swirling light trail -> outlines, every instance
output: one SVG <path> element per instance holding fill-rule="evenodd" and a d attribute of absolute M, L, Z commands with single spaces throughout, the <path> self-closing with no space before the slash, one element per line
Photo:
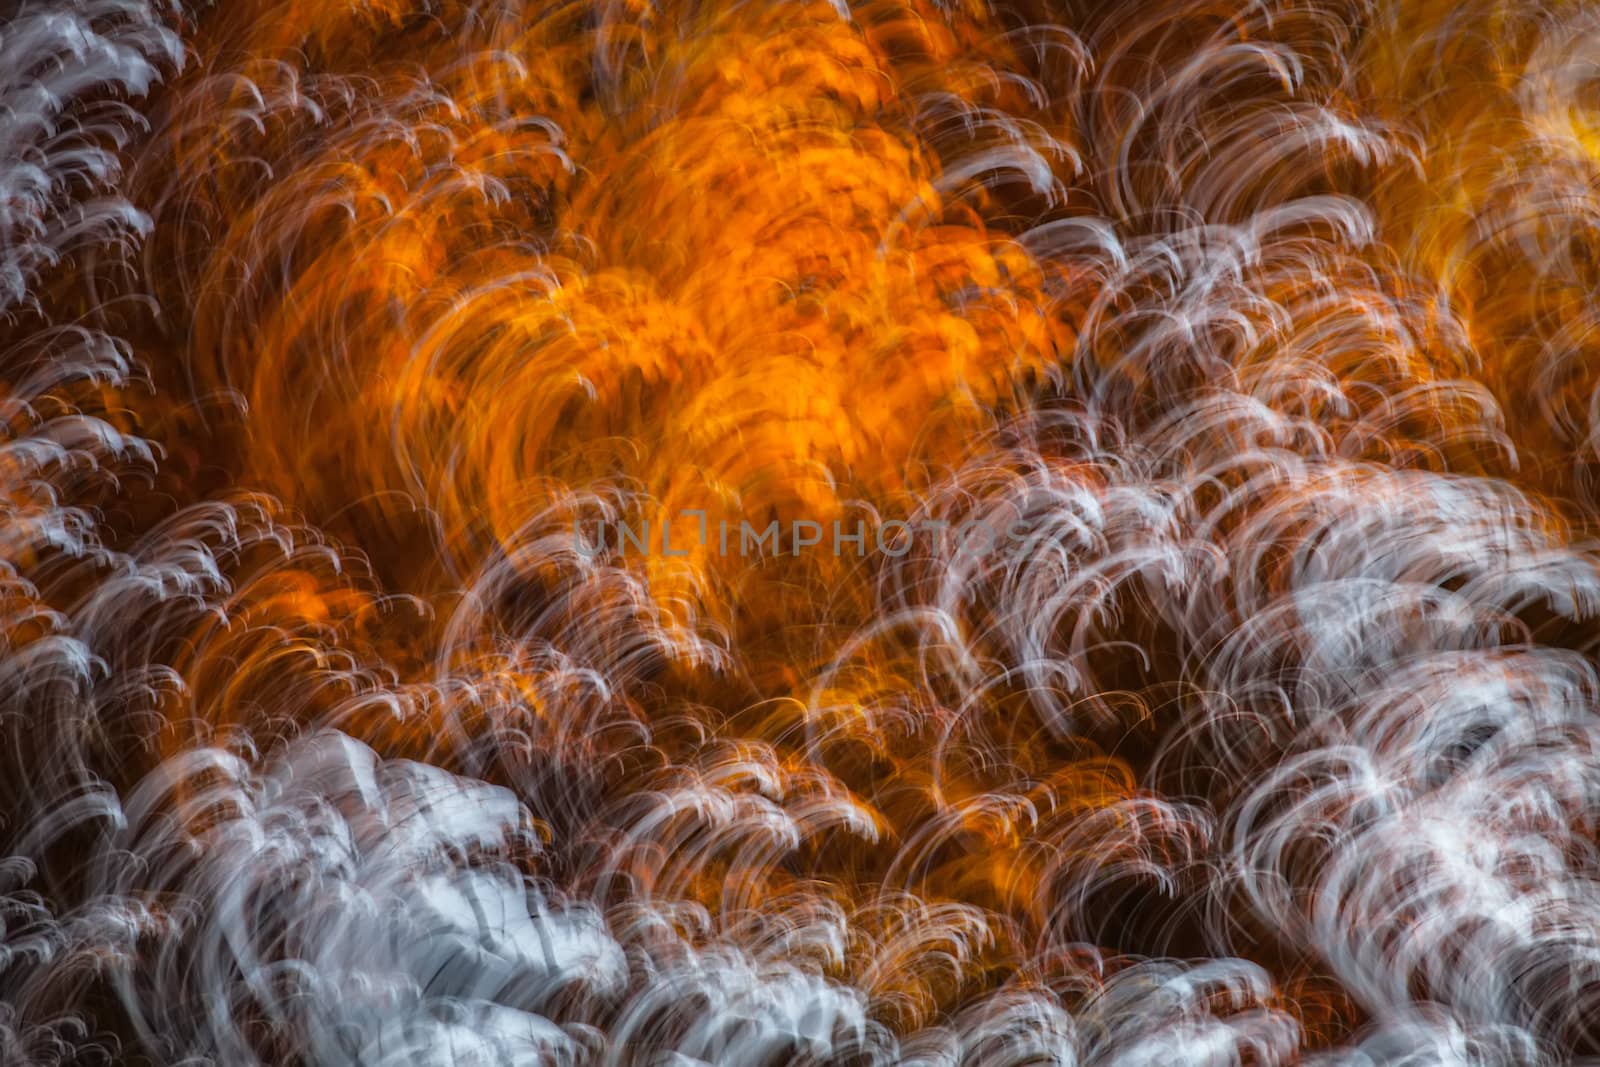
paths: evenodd
<path fill-rule="evenodd" d="M 0 1063 L 727 1065 L 1519 1065 L 1600 1063 L 1600 65 L 1600 6 L 1554 0 L 1150 0 L 792 0 L 19 0 L 0 24 Z M 971 530 L 1005 532 L 1000 551 L 975 551 Z"/>

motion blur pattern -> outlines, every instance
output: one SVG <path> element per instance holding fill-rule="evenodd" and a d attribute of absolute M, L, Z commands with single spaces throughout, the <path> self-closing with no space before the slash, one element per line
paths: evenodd
<path fill-rule="evenodd" d="M 0 28 L 0 1063 L 966 1067 L 1249 1065 L 1521 1065 L 1600 1063 L 1600 6 L 1533 0 L 1075 3 L 1071 0 L 20 0 Z M 694 525 L 883 526 L 1027 528 L 1026 550 L 982 554 L 949 539 L 724 551 Z M 677 551 L 577 538 L 609 523 L 669 532 Z"/>

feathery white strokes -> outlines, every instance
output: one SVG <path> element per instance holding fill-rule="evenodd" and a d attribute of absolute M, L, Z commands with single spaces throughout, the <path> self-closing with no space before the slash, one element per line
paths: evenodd
<path fill-rule="evenodd" d="M 1075 404 L 998 426 L 990 453 L 955 474 L 928 514 L 1033 519 L 1031 551 L 990 560 L 922 554 L 884 564 L 881 624 L 923 634 L 922 678 L 930 692 L 1019 684 L 1062 738 L 1145 700 L 1126 679 L 1154 673 L 1140 639 L 1176 639 L 1183 680 L 1151 780 L 1185 784 L 1168 799 L 1140 793 L 1097 817 L 1059 817 L 960 707 L 950 733 L 996 764 L 984 803 L 1026 830 L 1049 860 L 1038 961 L 1076 950 L 1095 961 L 1076 983 L 1015 981 L 904 1033 L 880 1010 L 907 976 L 975 961 L 1005 918 L 893 890 L 854 905 L 804 881 L 778 906 L 737 895 L 826 829 L 928 855 L 955 821 L 908 841 L 883 840 L 872 816 L 829 785 L 827 737 L 815 738 L 812 777 L 799 779 L 762 744 L 729 741 L 619 797 L 583 797 L 580 746 L 561 744 L 616 710 L 633 657 L 694 655 L 635 617 L 611 621 L 646 631 L 628 655 L 582 647 L 589 627 L 541 616 L 504 637 L 505 656 L 538 656 L 555 712 L 548 771 L 521 792 L 377 752 L 342 731 L 373 706 L 472 707 L 511 697 L 452 665 L 428 688 L 383 685 L 381 666 L 331 662 L 332 687 L 364 679 L 326 720 L 258 752 L 247 735 L 171 755 L 137 781 L 117 786 L 120 743 L 154 751 L 161 718 L 192 715 L 191 695 L 159 651 L 289 565 L 338 570 L 340 556 L 257 497 L 203 502 L 109 547 L 99 503 L 138 490 L 161 450 L 123 430 L 83 384 L 130 390 L 139 372 L 125 342 L 35 296 L 44 271 L 128 257 L 150 218 L 119 195 L 119 151 L 140 133 L 139 100 L 183 59 L 176 13 L 132 0 L 27 4 L 0 27 L 0 305 L 15 324 L 5 354 L 4 525 L 4 725 L 15 757 L 5 795 L 0 1061 L 256 1064 L 268 1046 L 307 1063 L 896 1063 L 974 1067 L 1288 1062 L 1302 1043 L 1267 965 L 1238 959 L 1241 907 L 1286 948 L 1320 960 L 1371 1021 L 1346 1046 L 1316 1054 L 1325 1064 L 1563 1064 L 1592 1032 L 1600 967 L 1593 814 L 1600 803 L 1593 657 L 1541 643 L 1523 615 L 1592 618 L 1600 597 L 1593 553 L 1509 484 L 1386 455 L 1393 429 L 1443 401 L 1471 413 L 1466 432 L 1510 451 L 1486 391 L 1452 380 L 1394 395 L 1361 375 L 1368 364 L 1399 363 L 1438 326 L 1435 307 L 1397 299 L 1366 266 L 1376 226 L 1358 197 L 1301 191 L 1282 162 L 1341 153 L 1366 169 L 1414 166 L 1419 148 L 1403 132 L 1333 114 L 1306 87 L 1342 78 L 1347 35 L 1330 15 L 1325 56 L 1225 38 L 1197 42 L 1187 66 L 1153 72 L 1143 100 L 1094 89 L 1119 56 L 1060 32 L 1083 56 L 1081 167 L 1110 190 L 1104 216 L 1044 225 L 1021 240 L 1090 294 L 1071 377 Z M 1211 960 L 1144 959 L 1092 948 L 1077 903 L 1127 878 L 1149 882 L 1201 916 Z M 1587 86 L 1592 20 L 1552 15 L 1518 93 L 1558 172 L 1570 176 L 1586 132 L 1555 122 Z M 1478 241 L 1522 241 L 1539 270 L 1573 269 L 1530 222 L 1484 219 Z M 727 907 L 712 916 L 682 893 L 714 856 L 734 857 Z M 484 631 L 500 564 L 488 566 L 447 631 L 453 644 Z M 548 849 L 590 856 L 583 879 L 529 881 L 519 858 Z M 948 171 L 955 185 L 1011 168 L 1047 180 L 1017 143 Z M 1566 198 L 1525 174 L 1534 222 L 1589 210 L 1588 185 Z M 1281 83 L 1281 105 L 1241 111 L 1219 94 L 1265 74 Z M 573 597 L 628 574 L 568 558 Z M 590 841 L 545 840 L 534 823 L 611 831 Z M 1544 349 L 1556 364 L 1580 351 L 1569 330 Z M 876 636 L 867 632 L 829 668 L 841 672 Z M 518 737 L 482 740 L 485 767 Z M 1163 131 L 1155 162 L 1139 138 L 1151 125 Z M 904 715 L 915 699 L 862 712 Z M 1265 6 L 1239 19 L 1270 30 Z M 43 861 L 64 846 L 75 867 Z M 527 549 L 560 555 L 554 536 Z"/>

